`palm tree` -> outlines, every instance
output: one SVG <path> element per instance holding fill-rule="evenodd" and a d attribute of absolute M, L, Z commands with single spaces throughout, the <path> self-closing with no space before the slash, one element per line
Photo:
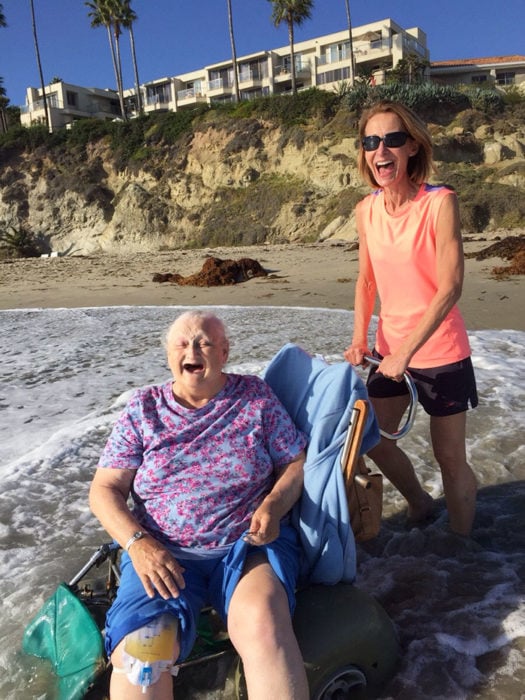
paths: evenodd
<path fill-rule="evenodd" d="M 87 14 L 91 19 L 91 27 L 96 28 L 102 26 L 106 27 L 116 81 L 120 107 L 122 118 L 126 119 L 123 95 L 121 62 L 120 55 L 120 21 L 116 20 L 119 16 L 121 5 L 121 0 L 86 0 L 85 4 L 91 11 Z"/>
<path fill-rule="evenodd" d="M 129 30 L 130 46 L 132 58 L 135 83 L 136 96 L 137 102 L 137 107 L 139 114 L 143 113 L 142 95 L 141 97 L 137 60 L 136 57 L 135 42 L 133 28 L 133 23 L 138 19 L 137 15 L 131 7 L 131 0 L 122 0 L 120 19 L 122 26 Z"/>
<path fill-rule="evenodd" d="M 48 107 L 42 68 L 39 49 L 35 13 L 33 0 L 30 0 L 30 6 L 32 21 L 32 25 L 35 48 L 37 63 L 40 79 L 42 92 L 46 126 L 49 131 L 50 127 L 50 123 Z"/>
<path fill-rule="evenodd" d="M 239 85 L 236 52 L 234 33 L 233 26 L 233 18 L 232 13 L 231 0 L 227 0 L 227 4 L 228 18 L 230 39 L 232 54 L 233 71 L 234 89 L 234 97 L 236 103 L 240 100 Z"/>
<path fill-rule="evenodd" d="M 7 119 L 6 110 L 9 100 L 5 96 L 6 92 L 3 86 L 3 79 L 0 75 L 0 133 L 5 133 L 7 130 Z M 6 27 L 7 23 L 5 17 L 3 13 L 3 6 L 0 2 L 0 27 Z"/>
<path fill-rule="evenodd" d="M 354 56 L 353 49 L 352 28 L 350 10 L 349 0 L 345 0 L 345 4 L 349 36 L 350 63 L 350 73 L 349 78 L 350 86 L 353 87 L 355 82 L 355 73 Z"/>
<path fill-rule="evenodd" d="M 292 84 L 292 94 L 296 95 L 296 71 L 294 49 L 294 25 L 300 26 L 305 19 L 310 19 L 313 6 L 313 0 L 268 0 L 273 5 L 272 14 L 272 20 L 277 28 L 283 22 L 287 23 L 290 48 L 291 72 Z"/>
<path fill-rule="evenodd" d="M 8 124 L 7 109 L 9 103 L 9 99 L 5 95 L 5 89 L 2 84 L 4 79 L 0 76 L 0 133 L 6 133 L 8 129 Z"/>

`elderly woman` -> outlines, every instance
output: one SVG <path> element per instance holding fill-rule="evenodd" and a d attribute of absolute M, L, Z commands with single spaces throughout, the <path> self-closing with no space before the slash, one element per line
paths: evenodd
<path fill-rule="evenodd" d="M 470 533 L 475 513 L 476 479 L 466 459 L 466 410 L 477 405 L 477 394 L 466 329 L 456 303 L 461 295 L 464 266 L 457 197 L 450 188 L 425 183 L 432 170 L 432 142 L 427 128 L 414 112 L 400 103 L 379 102 L 362 115 L 359 130 L 361 144 L 358 163 L 361 176 L 376 190 L 357 205 L 356 216 L 359 239 L 359 271 L 355 296 L 355 322 L 352 342 L 345 352 L 345 358 L 354 365 L 363 364 L 363 356 L 369 352 L 368 330 L 377 294 L 381 303 L 374 353 L 382 362 L 368 378 L 368 392 L 381 427 L 391 433 L 396 430 L 408 402 L 406 386 L 401 382 L 404 371 L 408 369 L 416 383 L 420 403 L 430 416 L 430 430 L 434 455 L 440 467 L 451 530 L 463 536 Z M 422 521 L 431 516 L 434 505 L 431 496 L 421 488 L 409 458 L 395 443 L 384 438 L 368 454 L 408 501 L 408 522 Z"/>
<path fill-rule="evenodd" d="M 173 692 L 170 672 L 174 664 L 188 655 L 195 639 L 196 622 L 203 604 L 211 604 L 225 619 L 230 637 L 242 660 L 250 698 L 307 699 L 308 689 L 304 667 L 291 622 L 299 557 L 296 534 L 285 518 L 302 490 L 305 440 L 269 387 L 258 377 L 224 373 L 230 347 L 222 322 L 214 315 L 196 310 L 182 314 L 168 330 L 166 340 L 167 357 L 173 380 L 136 390 L 114 427 L 101 458 L 90 491 L 91 508 L 109 534 L 123 546 L 121 582 L 116 600 L 107 615 L 106 649 L 112 660 L 111 699 L 153 698 L 171 700 Z"/>

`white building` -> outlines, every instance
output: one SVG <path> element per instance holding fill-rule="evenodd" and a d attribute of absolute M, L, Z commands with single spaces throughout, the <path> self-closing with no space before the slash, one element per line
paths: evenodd
<path fill-rule="evenodd" d="M 140 86 L 145 113 L 174 111 L 204 103 L 232 100 L 234 91 L 233 64 L 230 59 L 185 74 L 156 79 Z M 385 71 L 393 68 L 406 56 L 413 54 L 426 61 L 429 57 L 425 33 L 419 28 L 404 29 L 389 18 L 351 29 L 355 72 L 366 75 L 377 84 L 384 82 Z M 296 43 L 294 47 L 297 89 L 301 90 L 314 86 L 331 91 L 343 85 L 351 76 L 350 44 L 348 30 Z M 118 94 L 114 91 L 74 86 L 59 81 L 45 87 L 51 129 L 65 126 L 80 118 L 93 117 L 113 119 L 119 116 Z M 248 99 L 260 96 L 291 93 L 291 48 L 286 46 L 236 58 L 241 99 Z M 42 89 L 28 87 L 25 106 L 21 111 L 21 124 L 27 126 L 45 122 Z M 135 90 L 126 90 L 125 95 L 129 116 L 137 114 Z"/>

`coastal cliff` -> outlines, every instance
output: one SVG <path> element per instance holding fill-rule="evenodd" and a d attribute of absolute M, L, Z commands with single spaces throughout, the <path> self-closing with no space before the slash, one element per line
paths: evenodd
<path fill-rule="evenodd" d="M 231 118 L 211 111 L 193 116 L 191 127 L 169 142 L 159 134 L 159 121 L 144 121 L 132 153 L 125 153 L 107 133 L 78 143 L 55 139 L 51 146 L 43 144 L 30 148 L 2 148 L 0 154 L 3 162 L 0 174 L 0 221 L 4 227 L 29 230 L 45 250 L 63 255 L 157 251 L 208 246 L 321 241 L 329 239 L 352 241 L 356 237 L 353 208 L 369 189 L 361 183 L 357 169 L 356 113 L 341 105 L 329 113 L 317 114 L 301 124 L 282 124 L 261 115 Z M 453 113 L 448 120 L 426 119 L 434 139 L 437 170 L 434 181 L 455 186 L 460 199 L 464 233 L 524 226 L 525 222 L 525 121 L 519 113 L 486 121 L 473 109 Z"/>

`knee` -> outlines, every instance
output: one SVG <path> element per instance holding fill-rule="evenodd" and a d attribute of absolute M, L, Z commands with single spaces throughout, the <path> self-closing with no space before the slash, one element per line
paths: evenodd
<path fill-rule="evenodd" d="M 273 606 L 251 603 L 240 608 L 234 616 L 228 616 L 228 630 L 230 638 L 239 655 L 244 659 L 246 655 L 261 655 L 267 658 L 275 648 L 280 646 L 281 633 L 282 627 L 292 623 L 288 607 L 277 610 Z"/>
<path fill-rule="evenodd" d="M 394 440 L 390 440 L 382 436 L 379 442 L 367 452 L 366 456 L 373 460 L 378 465 L 379 465 L 392 458 L 392 454 L 396 452 L 397 448 L 397 442 Z"/>
<path fill-rule="evenodd" d="M 117 646 L 111 656 L 113 672 L 120 676 L 124 676 L 131 685 L 138 686 L 145 688 L 156 684 L 163 673 L 170 672 L 179 654 L 180 647 L 178 640 L 178 620 L 172 616 L 165 614 L 144 626 L 126 635 Z"/>
<path fill-rule="evenodd" d="M 462 465 L 466 465 L 466 455 L 459 445 L 449 444 L 442 442 L 441 443 L 433 445 L 433 450 L 434 456 L 442 472 L 450 476 L 453 476 L 454 472 L 461 470 Z"/>

